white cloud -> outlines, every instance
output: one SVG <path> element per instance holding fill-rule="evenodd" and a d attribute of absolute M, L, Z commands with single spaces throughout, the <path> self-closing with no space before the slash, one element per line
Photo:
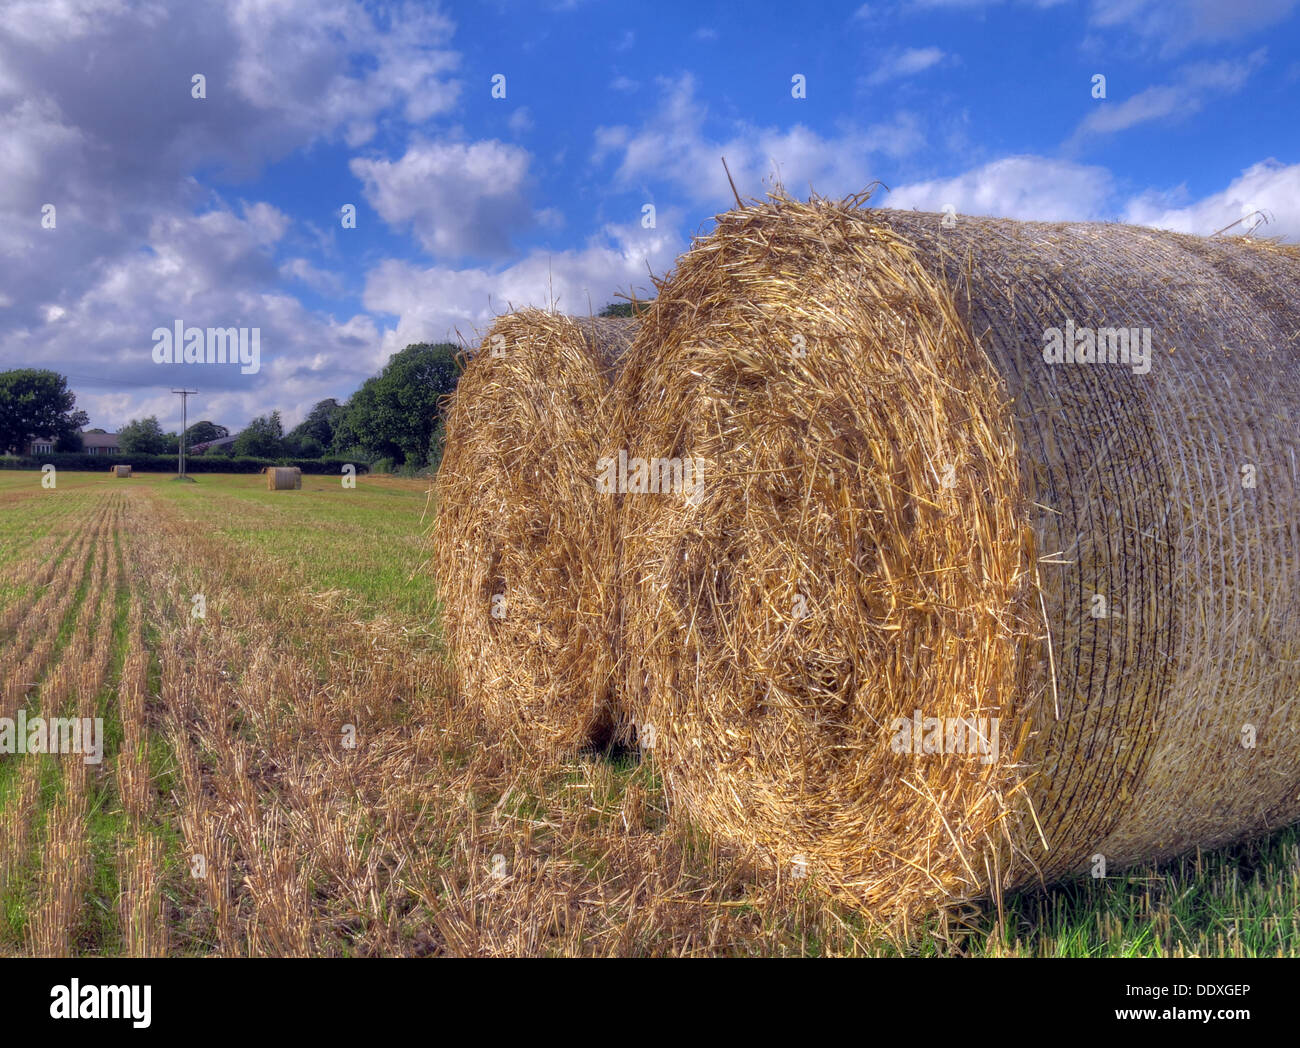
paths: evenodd
<path fill-rule="evenodd" d="M 675 228 L 681 215 L 661 212 L 658 230 L 644 230 L 637 224 L 607 227 L 582 248 L 556 252 L 535 250 L 517 262 L 500 269 L 431 267 L 423 269 L 397 260 L 387 260 L 369 273 L 363 302 L 368 309 L 397 315 L 397 324 L 384 332 L 380 354 L 369 363 L 377 370 L 389 356 L 411 342 L 458 340 L 475 343 L 496 316 L 508 309 L 535 306 L 581 315 L 600 310 L 620 290 L 636 289 L 639 295 L 653 297 L 649 274 L 665 272 L 685 246 L 675 233 L 666 231 Z"/>
<path fill-rule="evenodd" d="M 1238 38 L 1277 23 L 1287 17 L 1296 8 L 1297 0 L 1162 0 L 1094 0 L 1090 14 L 1090 22 L 1095 28 L 1131 31 L 1168 54 L 1180 51 L 1195 43 L 1216 42 Z"/>
<path fill-rule="evenodd" d="M 181 381 L 200 390 L 199 414 L 234 427 L 277 406 L 291 422 L 302 416 L 315 401 L 353 388 L 372 373 L 363 361 L 380 337 L 374 321 L 362 315 L 340 321 L 308 311 L 295 297 L 270 291 L 280 274 L 272 255 L 289 230 L 289 219 L 270 204 L 247 203 L 237 212 L 220 207 L 195 215 L 167 214 L 157 217 L 143 235 L 144 247 L 102 262 L 83 292 L 59 291 L 58 301 L 47 301 L 0 332 L 0 370 L 40 361 L 68 375 L 80 406 L 91 412 L 92 425 L 119 426 L 131 418 L 156 413 L 167 426 L 179 425 L 179 408 L 167 391 Z M 188 326 L 259 327 L 263 367 L 249 376 L 228 365 L 158 365 L 152 358 L 152 330 L 180 319 Z M 290 263 L 299 277 L 313 272 Z"/>
<path fill-rule="evenodd" d="M 278 271 L 282 277 L 298 281 L 320 294 L 337 296 L 343 293 L 343 283 L 339 275 L 319 269 L 306 258 L 296 257 L 287 260 L 280 265 Z"/>
<path fill-rule="evenodd" d="M 1174 206 L 1175 200 L 1186 195 L 1185 189 L 1166 194 L 1147 192 L 1132 199 L 1125 208 L 1124 221 L 1199 235 L 1209 235 L 1242 218 L 1248 212 L 1263 210 L 1270 220 L 1256 229 L 1255 235 L 1262 237 L 1281 237 L 1292 242 L 1300 242 L 1300 164 L 1285 165 L 1272 159 L 1252 165 L 1223 190 L 1184 206 Z M 1254 220 L 1228 231 L 1234 234 L 1244 232 Z"/>
<path fill-rule="evenodd" d="M 1210 98 L 1234 93 L 1240 90 L 1252 74 L 1263 65 L 1266 59 L 1266 50 L 1259 49 L 1243 60 L 1196 64 L 1185 67 L 1181 72 L 1176 83 L 1152 86 L 1118 103 L 1100 102 L 1097 109 L 1081 122 L 1067 146 L 1074 147 L 1087 137 L 1114 133 L 1145 123 L 1163 119 L 1178 120 L 1199 112 Z"/>
<path fill-rule="evenodd" d="M 458 55 L 442 47 L 454 31 L 451 22 L 437 10 L 401 4 L 388 11 L 386 27 L 354 0 L 292 0 L 270 4 L 255 0 L 237 0 L 228 9 L 237 44 L 229 80 L 241 96 L 262 111 L 278 112 L 293 128 L 344 126 L 350 144 L 360 144 L 371 138 L 379 112 L 398 106 L 408 121 L 416 124 L 453 108 L 461 86 L 445 78 L 460 64 Z M 366 55 L 367 61 L 359 70 L 351 65 L 352 57 Z"/>
<path fill-rule="evenodd" d="M 521 106 L 512 113 L 507 122 L 509 129 L 518 135 L 524 133 L 535 127 L 530 107 L 526 106 Z"/>
<path fill-rule="evenodd" d="M 353 174 L 363 182 L 365 197 L 387 224 L 410 227 L 426 251 L 433 256 L 500 255 L 509 251 L 512 232 L 532 224 L 533 218 L 525 196 L 530 154 L 520 147 L 493 140 L 470 143 L 415 140 L 399 160 L 356 158 L 349 163 Z"/>
<path fill-rule="evenodd" d="M 1300 242 L 1300 164 L 1285 165 L 1272 158 L 1252 165 L 1223 190 L 1189 203 L 1186 186 L 1163 192 L 1151 190 L 1123 199 L 1118 194 L 1114 179 L 1106 168 L 1035 156 L 1014 156 L 995 161 L 952 178 L 903 185 L 890 192 L 882 203 L 885 207 L 940 212 L 950 205 L 959 213 L 1040 221 L 1120 221 L 1206 236 L 1232 224 L 1248 212 L 1263 211 L 1270 221 L 1256 228 L 1255 235 Z M 1231 231 L 1244 232 L 1245 225 Z"/>
<path fill-rule="evenodd" d="M 959 213 L 1033 220 L 1099 220 L 1108 217 L 1114 190 L 1112 177 L 1106 169 L 1036 156 L 1014 156 L 1001 159 L 954 177 L 902 185 L 889 192 L 885 201 L 886 207 L 939 212 L 950 204 Z"/>
<path fill-rule="evenodd" d="M 0 369 L 43 362 L 69 373 L 80 400 L 105 427 L 155 410 L 165 422 L 176 412 L 175 397 L 153 390 L 175 383 L 152 363 L 150 332 L 169 317 L 191 323 L 262 327 L 264 367 L 256 377 L 203 368 L 191 378 L 204 390 L 201 410 L 232 426 L 278 406 L 291 418 L 300 402 L 344 393 L 370 374 L 355 363 L 379 338 L 373 321 L 363 317 L 340 320 L 311 313 L 275 287 L 287 279 L 327 286 L 329 276 L 293 260 L 276 262 L 290 228 L 287 216 L 265 202 L 230 207 L 193 175 L 198 169 L 250 180 L 268 163 L 319 141 L 361 143 L 382 124 L 395 130 L 450 109 L 457 93 L 451 23 L 430 5 L 400 4 L 379 9 L 353 0 L 236 0 L 222 5 L 130 3 L 125 0 L 8 0 L 0 24 L 0 259 L 5 285 L 0 324 Z M 41 229 L 40 207 L 49 202 L 57 207 L 57 228 Z M 192 98 L 190 77 L 200 71 L 207 77 L 207 98 Z"/>
<path fill-rule="evenodd" d="M 734 199 L 720 159 L 725 157 L 742 197 L 762 196 L 764 180 L 776 175 L 792 193 L 806 194 L 809 186 L 828 196 L 859 191 L 872 180 L 872 157 L 905 155 L 923 146 L 925 137 L 914 119 L 903 114 L 891 123 L 864 128 L 848 127 L 829 137 L 798 124 L 786 129 L 736 123 L 727 138 L 713 138 L 704 131 L 708 111 L 694 99 L 694 79 L 688 75 L 672 81 L 660 81 L 665 96 L 659 109 L 644 126 L 636 130 L 623 126 L 597 128 L 595 135 L 595 161 L 617 156 L 616 182 L 626 186 L 642 185 L 651 180 L 665 180 L 685 192 L 691 199 L 717 205 Z"/>
<path fill-rule="evenodd" d="M 899 49 L 885 57 L 877 68 L 867 79 L 867 83 L 875 85 L 917 74 L 933 67 L 943 61 L 946 56 L 944 51 L 937 47 Z"/>

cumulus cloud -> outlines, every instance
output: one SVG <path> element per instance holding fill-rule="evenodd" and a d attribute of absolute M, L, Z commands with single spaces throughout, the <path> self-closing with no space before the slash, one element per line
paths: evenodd
<path fill-rule="evenodd" d="M 882 201 L 885 207 L 941 212 L 950 204 L 958 213 L 1043 221 L 1120 221 L 1206 236 L 1258 211 L 1268 220 L 1257 227 L 1254 234 L 1300 242 L 1300 164 L 1287 165 L 1271 158 L 1249 167 L 1224 189 L 1192 202 L 1185 185 L 1168 191 L 1149 190 L 1124 198 L 1107 168 L 1036 156 L 1016 156 L 995 161 L 954 177 L 898 186 Z M 1252 219 L 1231 231 L 1243 232 L 1259 219 Z"/>
<path fill-rule="evenodd" d="M 447 78 L 459 64 L 459 56 L 442 46 L 450 37 L 454 26 L 438 10 L 415 4 L 397 4 L 387 14 L 386 25 L 361 5 L 348 0 L 299 0 L 269 4 L 252 0 L 239 0 L 230 7 L 230 22 L 238 44 L 230 73 L 230 82 L 242 97 L 261 111 L 277 114 L 286 124 L 300 131 L 343 126 L 352 145 L 370 139 L 379 113 L 396 107 L 411 124 L 451 110 L 460 94 L 460 84 Z M 367 57 L 364 63 L 353 62 L 359 56 Z"/>
<path fill-rule="evenodd" d="M 661 212 L 659 228 L 647 231 L 638 225 L 609 225 L 580 248 L 554 252 L 534 250 L 518 261 L 504 267 L 455 269 L 443 266 L 424 268 L 388 259 L 368 274 L 363 304 L 369 309 L 397 316 L 396 325 L 385 331 L 375 366 L 410 342 L 461 340 L 474 344 L 495 317 L 508 309 L 535 306 L 578 314 L 597 311 L 619 292 L 634 289 L 643 297 L 653 297 L 649 274 L 665 272 L 685 246 L 672 231 L 681 215 Z"/>
<path fill-rule="evenodd" d="M 1281 237 L 1292 242 L 1300 242 L 1300 164 L 1284 165 L 1273 158 L 1251 166 L 1224 189 L 1194 202 L 1178 204 L 1179 199 L 1187 195 L 1184 188 L 1168 193 L 1146 192 L 1132 199 L 1125 208 L 1124 221 L 1199 235 L 1209 235 L 1257 211 L 1262 211 L 1268 220 L 1255 230 L 1255 236 Z M 1254 218 L 1229 230 L 1233 234 L 1244 232 L 1258 221 Z"/>
<path fill-rule="evenodd" d="M 904 156 L 924 145 L 924 135 L 915 119 L 903 115 L 893 122 L 862 128 L 848 127 L 833 135 L 823 135 L 798 123 L 786 129 L 737 122 L 724 138 L 706 133 L 707 109 L 695 99 L 695 79 L 686 74 L 676 80 L 660 80 L 663 97 L 660 106 L 645 125 L 636 129 L 623 125 L 600 127 L 595 131 L 595 161 L 617 158 L 616 181 L 628 187 L 662 179 L 697 201 L 720 205 L 733 197 L 720 158 L 725 157 L 742 196 L 761 196 L 765 180 L 775 176 L 793 193 L 806 193 L 809 187 L 829 196 L 859 191 L 872 180 L 871 158 Z"/>
<path fill-rule="evenodd" d="M 1113 177 L 1105 168 L 1042 157 L 1021 155 L 1000 159 L 954 177 L 906 184 L 892 189 L 885 201 L 885 206 L 939 212 L 951 205 L 958 213 L 1005 217 L 1029 220 L 1098 220 L 1110 217 L 1114 193 Z"/>
<path fill-rule="evenodd" d="M 427 252 L 434 256 L 499 256 L 509 251 L 512 232 L 529 224 L 532 219 L 525 192 L 531 154 L 520 147 L 490 140 L 471 143 L 415 140 L 399 160 L 356 158 L 349 163 L 353 174 L 362 181 L 366 199 L 389 225 L 409 227 Z"/>
<path fill-rule="evenodd" d="M 339 296 L 343 291 L 343 282 L 338 274 L 322 270 L 313 265 L 307 258 L 295 257 L 284 261 L 279 268 L 279 272 L 282 277 L 299 282 L 321 294 Z"/>
<path fill-rule="evenodd" d="M 153 412 L 173 420 L 177 409 L 166 389 L 180 381 L 201 389 L 198 411 L 234 425 L 276 405 L 290 421 L 304 414 L 316 400 L 357 384 L 371 373 L 357 361 L 379 340 L 375 322 L 361 315 L 342 322 L 310 312 L 294 297 L 269 290 L 278 278 L 273 256 L 288 227 L 288 217 L 267 203 L 252 203 L 239 210 L 215 209 L 191 216 L 168 214 L 154 219 L 140 248 L 104 261 L 81 294 L 60 293 L 59 302 L 37 300 L 0 335 L 0 368 L 30 366 L 34 360 L 68 375 L 93 423 L 109 428 Z M 159 365 L 152 358 L 154 328 L 172 326 L 176 320 L 195 327 L 256 327 L 260 330 L 261 370 L 248 376 L 232 365 Z"/>
<path fill-rule="evenodd" d="M 161 5 L 72 0 L 57 4 L 34 2 L 8 6 L 0 31 L 0 60 L 11 106 L 25 99 L 40 99 L 43 118 L 56 111 L 63 123 L 86 134 L 98 160 L 97 178 L 107 184 L 156 193 L 199 164 L 215 164 L 241 174 L 254 173 L 260 164 L 318 140 L 342 137 L 354 145 L 368 139 L 380 117 L 392 113 L 416 122 L 453 106 L 459 87 L 449 76 L 459 58 L 445 47 L 453 27 L 433 9 L 399 4 L 384 22 L 355 0 L 288 0 L 273 5 L 244 0 L 224 5 Z M 205 76 L 207 98 L 191 97 L 191 76 Z"/>
<path fill-rule="evenodd" d="M 126 3 L 119 0 L 17 0 L 6 4 L 0 31 L 0 262 L 6 274 L 0 324 L 0 368 L 46 364 L 67 373 L 95 424 L 112 427 L 144 412 L 179 421 L 175 398 L 155 391 L 174 382 L 151 361 L 151 330 L 179 318 L 195 326 L 258 326 L 262 331 L 263 368 L 256 376 L 208 365 L 184 376 L 203 390 L 200 411 L 234 426 L 276 406 L 290 419 L 318 398 L 345 393 L 370 373 L 356 363 L 379 340 L 376 324 L 366 316 L 340 320 L 312 313 L 280 286 L 306 285 L 324 293 L 338 288 L 332 277 L 302 258 L 277 261 L 292 226 L 286 214 L 264 202 L 228 205 L 194 176 L 200 169 L 235 178 L 253 178 L 268 163 L 318 142 L 363 143 L 382 125 L 396 127 L 449 111 L 457 96 L 451 22 L 428 4 L 395 4 L 381 12 L 354 0 L 239 0 L 223 5 Z M 191 76 L 205 75 L 207 98 L 192 98 Z M 41 208 L 54 205 L 55 228 L 43 228 Z"/>

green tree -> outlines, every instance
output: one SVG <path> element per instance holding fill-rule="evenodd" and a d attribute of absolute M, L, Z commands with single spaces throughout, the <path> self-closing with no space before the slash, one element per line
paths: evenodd
<path fill-rule="evenodd" d="M 283 444 L 285 457 L 304 459 L 314 459 L 322 457 L 325 448 L 316 438 L 309 435 L 303 435 L 296 429 L 285 436 Z"/>
<path fill-rule="evenodd" d="M 286 439 L 302 443 L 313 441 L 322 448 L 328 448 L 333 445 L 337 426 L 346 410 L 334 397 L 317 402 L 302 423 L 292 430 Z"/>
<path fill-rule="evenodd" d="M 351 401 L 344 405 L 344 412 L 338 421 L 334 433 L 334 438 L 328 451 L 335 456 L 366 458 L 369 454 L 361 447 L 359 435 L 354 427 L 354 416 L 351 410 Z"/>
<path fill-rule="evenodd" d="M 57 438 L 54 444 L 54 451 L 62 453 L 80 453 L 84 451 L 84 440 L 81 432 L 74 431 Z"/>
<path fill-rule="evenodd" d="M 155 415 L 141 420 L 131 420 L 119 433 L 119 446 L 122 454 L 165 454 L 168 450 L 168 435 L 163 432 Z"/>
<path fill-rule="evenodd" d="M 635 305 L 631 302 L 619 302 L 607 304 L 598 314 L 599 317 L 622 318 L 631 318 L 645 313 L 653 300 L 638 300 Z"/>
<path fill-rule="evenodd" d="M 213 423 L 207 420 L 202 420 L 190 426 L 186 431 L 186 448 L 192 447 L 196 444 L 203 443 L 227 437 L 229 433 L 227 428 Z"/>
<path fill-rule="evenodd" d="M 18 369 L 0 373 L 0 452 L 24 453 L 33 438 L 50 436 L 57 441 L 78 431 L 88 420 L 86 413 L 75 409 L 75 395 L 67 387 L 67 378 L 56 372 L 42 369 Z"/>
<path fill-rule="evenodd" d="M 284 434 L 280 414 L 278 410 L 267 416 L 256 417 L 237 436 L 233 446 L 235 455 L 265 458 L 277 458 L 283 455 Z"/>
<path fill-rule="evenodd" d="M 409 345 L 390 359 L 380 374 L 366 381 L 348 403 L 345 414 L 335 429 L 334 447 L 335 453 L 346 453 L 355 447 L 369 458 L 390 458 L 398 465 L 424 466 L 428 461 L 433 435 L 441 416 L 441 399 L 454 390 L 458 376 L 457 347 L 450 343 L 431 344 L 422 343 Z"/>

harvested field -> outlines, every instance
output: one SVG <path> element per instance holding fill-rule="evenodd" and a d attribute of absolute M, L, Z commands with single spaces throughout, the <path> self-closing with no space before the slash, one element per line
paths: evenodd
<path fill-rule="evenodd" d="M 256 476 L 203 475 L 187 486 L 145 473 L 124 487 L 106 474 L 60 473 L 57 491 L 42 490 L 38 473 L 0 472 L 0 656 L 6 711 L 92 708 L 105 720 L 103 762 L 95 766 L 48 754 L 0 754 L 0 954 L 133 955 L 709 955 L 890 954 L 901 949 L 806 883 L 771 875 L 742 851 L 669 822 L 656 761 L 620 751 L 543 760 L 502 733 L 457 695 L 431 613 L 436 593 L 423 564 L 426 482 L 361 476 L 354 491 L 330 477 L 305 476 L 301 496 L 287 501 Z M 907 951 L 931 954 L 1292 954 L 1300 951 L 1300 843 L 1293 830 L 1233 850 L 1007 899 L 1003 923 L 986 910 L 941 926 Z"/>

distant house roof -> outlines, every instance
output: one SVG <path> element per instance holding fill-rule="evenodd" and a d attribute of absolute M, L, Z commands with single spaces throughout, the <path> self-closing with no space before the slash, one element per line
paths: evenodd
<path fill-rule="evenodd" d="M 82 433 L 83 447 L 87 449 L 96 448 L 117 448 L 119 444 L 119 434 L 87 433 Z"/>
<path fill-rule="evenodd" d="M 224 438 L 220 438 L 192 445 L 189 450 L 195 452 L 201 452 L 213 447 L 222 447 L 234 443 L 237 437 L 229 436 Z"/>

